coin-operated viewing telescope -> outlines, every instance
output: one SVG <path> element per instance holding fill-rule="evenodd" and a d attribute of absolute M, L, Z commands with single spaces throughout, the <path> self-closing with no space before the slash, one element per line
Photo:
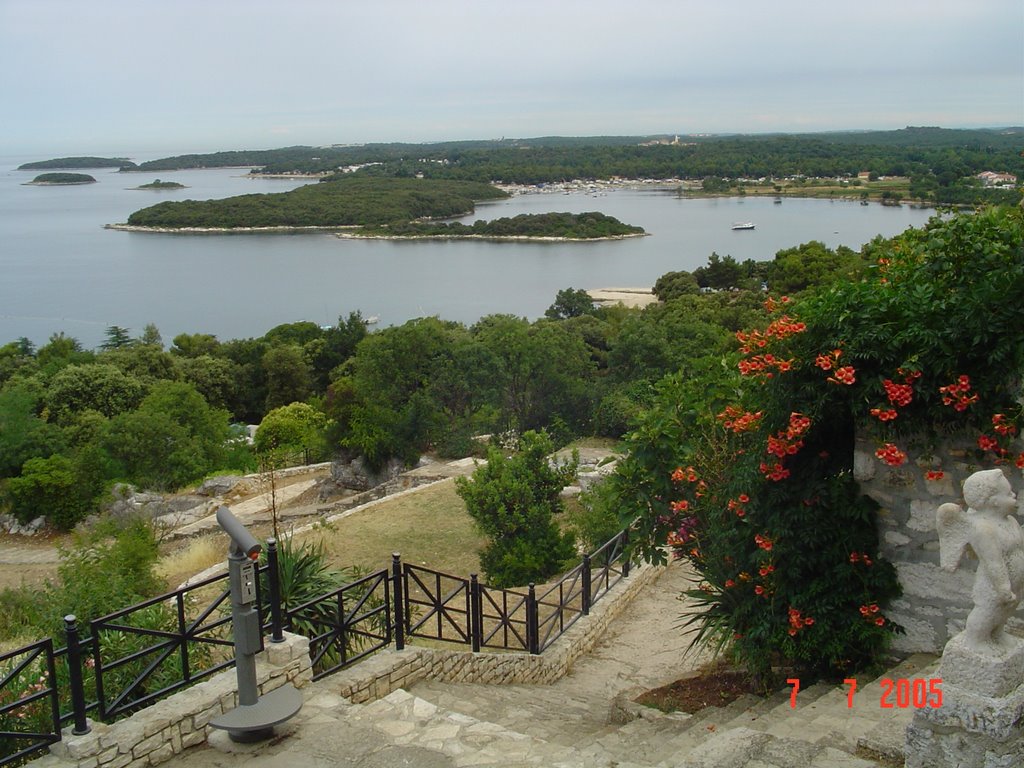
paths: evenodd
<path fill-rule="evenodd" d="M 262 696 L 258 692 L 255 657 L 263 648 L 262 628 L 260 622 L 257 589 L 258 572 L 257 562 L 263 546 L 226 506 L 221 506 L 216 513 L 216 520 L 231 539 L 228 551 L 228 564 L 239 706 L 211 720 L 209 725 L 227 731 L 233 742 L 256 742 L 273 736 L 273 726 L 288 720 L 298 712 L 302 705 L 302 694 L 292 686 L 286 685 Z"/>

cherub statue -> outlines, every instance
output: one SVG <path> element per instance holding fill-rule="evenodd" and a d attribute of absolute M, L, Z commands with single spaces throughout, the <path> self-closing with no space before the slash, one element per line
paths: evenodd
<path fill-rule="evenodd" d="M 1005 622 L 1014 613 L 1024 592 L 1024 533 L 1015 517 L 1017 508 L 1016 497 L 1008 480 L 1000 469 L 975 472 L 963 482 L 963 495 L 969 509 L 965 512 L 956 503 L 941 504 L 936 513 L 940 544 L 940 564 L 945 570 L 953 571 L 958 567 L 969 545 L 979 561 L 972 593 L 974 606 L 967 618 L 964 634 L 965 644 L 977 651 L 1002 654 L 1009 652 L 1017 643 L 1004 633 Z"/>

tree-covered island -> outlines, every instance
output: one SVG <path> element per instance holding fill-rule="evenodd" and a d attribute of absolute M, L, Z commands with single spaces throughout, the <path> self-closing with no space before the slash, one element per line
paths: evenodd
<path fill-rule="evenodd" d="M 56 172 L 54 173 L 46 173 L 38 175 L 28 184 L 37 185 L 75 185 L 96 183 L 96 179 L 92 176 L 87 174 Z"/>
<path fill-rule="evenodd" d="M 136 164 L 125 158 L 108 158 L 88 156 L 75 156 L 32 162 L 19 166 L 18 170 L 86 169 L 103 168 L 116 168 L 120 170 L 130 170 L 136 168 Z"/>
<path fill-rule="evenodd" d="M 283 193 L 251 194 L 217 200 L 195 201 L 168 201 L 136 211 L 128 219 L 128 226 L 134 228 L 182 230 L 234 230 L 276 228 L 332 228 L 381 225 L 427 218 L 449 218 L 473 213 L 475 201 L 505 199 L 508 194 L 488 184 L 460 181 L 347 176 L 322 183 L 308 185 Z"/>
<path fill-rule="evenodd" d="M 281 229 L 353 229 L 347 236 L 381 238 L 458 238 L 591 240 L 645 235 L 644 230 L 597 212 L 579 214 L 555 213 L 519 216 L 469 224 L 431 220 L 451 218 L 473 213 L 476 201 L 508 198 L 508 193 L 488 184 L 466 181 L 387 177 L 357 174 L 336 176 L 283 193 L 250 194 L 218 200 L 165 202 L 134 212 L 125 225 L 110 225 L 114 228 L 191 232 Z"/>
<path fill-rule="evenodd" d="M 164 181 L 157 179 L 152 182 L 135 187 L 134 189 L 141 190 L 174 190 L 186 188 L 185 185 L 175 182 Z"/>
<path fill-rule="evenodd" d="M 647 235 L 643 228 L 626 224 L 613 217 L 597 212 L 588 212 L 577 214 L 561 212 L 538 214 L 523 214 L 486 221 L 478 220 L 470 225 L 459 222 L 431 222 L 417 221 L 361 228 L 357 231 L 340 234 L 339 237 L 455 239 L 471 238 L 495 240 L 520 240 L 525 239 L 548 240 L 581 240 L 614 239 Z"/>

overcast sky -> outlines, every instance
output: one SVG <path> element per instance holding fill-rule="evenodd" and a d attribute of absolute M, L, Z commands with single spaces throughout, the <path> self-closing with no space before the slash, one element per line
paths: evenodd
<path fill-rule="evenodd" d="M 1024 4 L 1019 0 L 699 0 L 0 0 L 0 152 L 7 154 L 157 154 L 314 144 L 577 135 L 894 129 L 912 125 L 963 127 L 1024 125 Z"/>

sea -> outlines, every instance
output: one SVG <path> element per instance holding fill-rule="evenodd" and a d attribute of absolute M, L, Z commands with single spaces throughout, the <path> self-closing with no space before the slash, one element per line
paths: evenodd
<path fill-rule="evenodd" d="M 628 189 L 533 190 L 504 201 L 481 204 L 463 222 L 529 213 L 598 211 L 646 229 L 648 237 L 596 242 L 371 241 L 342 239 L 329 234 L 157 234 L 107 230 L 104 225 L 125 222 L 132 211 L 166 200 L 205 199 L 293 189 L 309 180 L 252 178 L 241 168 L 124 174 L 110 169 L 86 170 L 98 183 L 72 186 L 27 186 L 39 171 L 18 171 L 17 166 L 40 157 L 0 157 L 0 345 L 24 337 L 39 345 L 60 331 L 93 349 L 104 341 L 106 328 L 117 325 L 139 336 L 147 324 L 155 324 L 167 344 L 179 333 L 210 333 L 222 340 L 258 337 L 279 324 L 302 321 L 331 325 L 355 310 L 385 327 L 428 315 L 469 324 L 488 314 L 503 313 L 534 319 L 541 316 L 562 288 L 650 287 L 667 271 L 697 269 L 713 253 L 738 259 L 770 260 L 780 250 L 814 240 L 857 249 L 878 235 L 887 237 L 925 224 L 934 211 L 908 206 L 861 205 L 858 201 L 752 197 L 691 199 L 670 186 L 646 185 Z M 134 189 L 157 179 L 178 182 L 186 188 L 167 192 Z M 754 229 L 732 230 L 740 222 L 754 224 Z"/>

